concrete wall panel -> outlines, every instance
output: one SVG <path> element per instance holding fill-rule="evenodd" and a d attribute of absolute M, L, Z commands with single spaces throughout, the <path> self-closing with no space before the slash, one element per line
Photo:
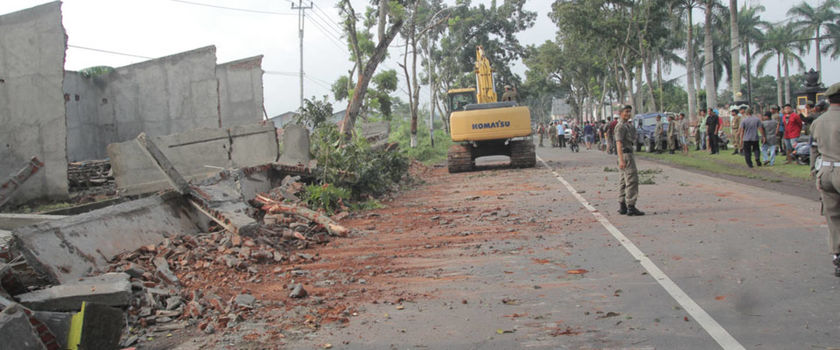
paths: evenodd
<path fill-rule="evenodd" d="M 23 185 L 13 201 L 17 203 L 38 198 L 62 199 L 68 196 L 66 140 L 66 127 L 62 86 L 64 75 L 63 69 L 66 45 L 65 32 L 61 22 L 60 2 L 55 2 L 0 16 L 0 126 L 0 177 L 5 177 L 18 170 L 31 156 L 38 156 L 47 166 Z"/>
<path fill-rule="evenodd" d="M 263 83 L 262 79 L 263 73 L 261 66 L 263 55 L 217 65 L 216 74 L 219 81 L 219 110 L 221 118 L 222 127 L 229 127 L 238 125 L 258 123 L 263 120 Z"/>

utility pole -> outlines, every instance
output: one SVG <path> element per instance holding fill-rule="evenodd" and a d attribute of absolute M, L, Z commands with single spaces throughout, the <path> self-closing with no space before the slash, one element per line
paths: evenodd
<path fill-rule="evenodd" d="M 432 70 L 431 43 L 430 39 L 431 35 L 430 33 L 426 33 L 426 40 L 427 58 L 428 72 L 429 96 L 430 100 L 429 107 L 430 109 L 429 120 L 430 144 L 433 148 L 434 144 L 434 128 L 433 124 L 434 120 L 434 94 L 433 96 L 434 88 L 432 79 Z"/>
<path fill-rule="evenodd" d="M 303 51 L 303 42 L 304 32 L 305 14 L 305 10 L 314 8 L 311 0 L 309 6 L 303 6 L 302 3 L 303 0 L 298 0 L 298 5 L 295 5 L 292 1 L 291 8 L 293 10 L 299 10 L 299 23 L 298 30 L 299 28 L 300 62 L 300 67 L 299 71 L 300 77 L 300 111 L 302 112 L 303 108 L 304 96 L 304 88 Z"/>

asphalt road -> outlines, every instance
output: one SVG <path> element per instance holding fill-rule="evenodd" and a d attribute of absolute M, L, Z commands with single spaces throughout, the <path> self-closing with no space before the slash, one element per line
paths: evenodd
<path fill-rule="evenodd" d="M 641 160 L 637 163 L 653 184 L 642 185 L 638 207 L 649 214 L 641 218 L 617 215 L 615 158 L 596 151 L 573 152 L 539 147 L 537 169 L 495 169 L 451 175 L 440 172 L 439 178 L 399 196 L 373 223 L 384 233 L 398 234 L 404 240 L 445 242 L 393 257 L 393 268 L 416 273 L 371 281 L 414 296 L 405 300 L 385 299 L 358 306 L 358 312 L 346 326 L 327 326 L 288 343 L 289 348 L 380 349 L 718 349 L 826 349 L 840 346 L 839 278 L 834 277 L 826 244 L 826 226 L 817 201 L 774 192 L 772 183 L 750 186 Z M 431 213 L 444 218 L 444 226 L 430 218 Z"/>

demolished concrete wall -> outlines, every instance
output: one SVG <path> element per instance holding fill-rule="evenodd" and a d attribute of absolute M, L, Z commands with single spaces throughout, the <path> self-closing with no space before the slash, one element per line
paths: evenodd
<path fill-rule="evenodd" d="M 219 111 L 222 127 L 229 127 L 246 124 L 254 124 L 263 120 L 263 84 L 262 80 L 263 72 L 261 66 L 263 55 L 252 57 L 221 64 L 216 67 L 216 75 L 219 81 Z"/>
<path fill-rule="evenodd" d="M 103 93 L 102 88 L 96 86 L 95 81 L 77 72 L 66 71 L 63 85 L 67 130 L 67 154 L 69 162 L 101 158 L 101 153 L 97 150 L 102 149 L 107 145 L 104 135 L 113 134 L 115 125 L 101 122 L 99 116 L 98 107 Z"/>
<path fill-rule="evenodd" d="M 189 181 L 208 177 L 218 173 L 222 169 L 234 167 L 247 167 L 270 163 L 277 160 L 278 150 L 275 128 L 271 125 L 254 124 L 222 129 L 198 129 L 171 135 L 150 137 L 174 166 L 179 173 Z M 133 195 L 154 192 L 172 188 L 166 176 L 159 168 L 143 146 L 136 140 L 108 145 L 108 151 L 117 187 L 121 195 Z"/>
<path fill-rule="evenodd" d="M 142 132 L 154 136 L 165 135 L 197 128 L 220 127 L 218 83 L 216 77 L 215 46 L 210 46 L 118 68 L 109 73 L 91 78 L 85 78 L 74 72 L 68 72 L 69 80 L 64 86 L 64 93 L 68 96 L 67 123 L 70 127 L 71 133 L 68 139 L 69 159 L 73 161 L 105 158 L 107 144 L 131 140 Z M 96 107 L 95 113 L 91 107 L 91 101 Z"/>
<path fill-rule="evenodd" d="M 45 163 L 45 167 L 26 182 L 13 200 L 15 204 L 38 198 L 65 199 L 68 194 L 65 111 L 62 87 L 66 42 L 66 36 L 61 20 L 60 2 L 55 2 L 0 16 L 0 126 L 0 177 L 6 177 L 29 161 L 35 155 Z"/>
<path fill-rule="evenodd" d="M 173 235 L 198 233 L 199 229 L 195 223 L 199 221 L 183 198 L 175 193 L 170 192 L 162 196 L 153 196 L 74 216 L 19 228 L 14 231 L 14 247 L 25 256 L 28 264 L 52 283 L 68 283 L 97 272 L 107 266 L 108 260 L 121 253 L 134 250 L 141 246 L 156 244 Z"/>

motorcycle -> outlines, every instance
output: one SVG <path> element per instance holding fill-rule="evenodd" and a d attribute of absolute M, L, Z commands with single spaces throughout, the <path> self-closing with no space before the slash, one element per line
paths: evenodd
<path fill-rule="evenodd" d="M 573 133 L 570 138 L 569 143 L 570 151 L 575 152 L 579 152 L 580 148 L 579 145 L 580 141 L 580 137 L 578 133 Z"/>
<path fill-rule="evenodd" d="M 728 148 L 728 142 L 729 144 L 728 136 L 722 131 L 721 131 L 718 136 L 719 145 L 719 149 L 723 150 L 727 150 Z"/>
<path fill-rule="evenodd" d="M 797 164 L 802 165 L 810 165 L 810 156 L 811 142 L 809 136 L 803 135 L 798 138 L 793 150 L 792 154 Z"/>

